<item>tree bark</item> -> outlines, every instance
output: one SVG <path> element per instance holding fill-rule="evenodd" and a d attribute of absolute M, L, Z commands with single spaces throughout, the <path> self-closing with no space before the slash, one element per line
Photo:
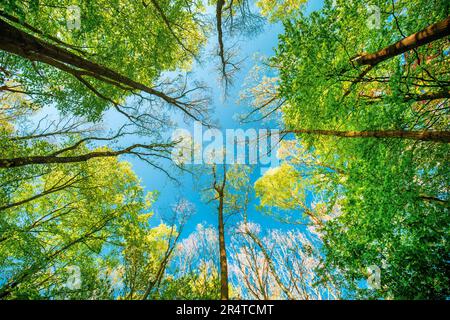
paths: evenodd
<path fill-rule="evenodd" d="M 440 91 L 438 92 L 431 92 L 420 94 L 407 94 L 403 96 L 402 100 L 403 102 L 407 102 L 414 101 L 412 102 L 431 101 L 445 99 L 449 99 L 450 97 L 450 91 Z M 366 99 L 370 103 L 375 103 L 380 101 L 386 97 L 388 96 L 381 95 L 373 96 L 363 95 L 359 95 L 362 97 Z"/>
<path fill-rule="evenodd" d="M 409 95 L 405 96 L 403 100 L 407 102 L 410 101 L 419 101 L 417 102 L 424 101 L 430 101 L 444 99 L 449 99 L 450 97 L 450 91 L 442 91 L 438 92 L 432 92 L 423 94 Z"/>
<path fill-rule="evenodd" d="M 72 74 L 80 80 L 83 76 L 88 76 L 113 85 L 123 90 L 130 90 L 142 91 L 158 97 L 181 110 L 193 119 L 198 120 L 196 116 L 191 113 L 187 104 L 167 95 L 144 84 L 135 81 L 107 67 L 78 56 L 67 50 L 37 38 L 27 33 L 0 19 L 0 49 L 10 53 L 15 54 L 29 60 L 42 62 L 53 66 L 65 72 Z"/>
<path fill-rule="evenodd" d="M 271 258 L 269 253 L 263 244 L 257 236 L 253 234 L 250 230 L 247 230 L 246 234 L 251 238 L 260 249 L 265 259 L 268 264 L 270 272 L 274 278 L 276 282 L 280 288 L 286 295 L 289 300 L 295 300 L 294 296 L 293 296 L 288 288 L 284 285 L 277 272 L 276 267 L 273 262 Z"/>
<path fill-rule="evenodd" d="M 218 180 L 218 176 L 216 170 L 216 165 L 212 165 L 213 183 L 213 189 L 218 195 L 212 200 L 218 200 L 218 222 L 219 244 L 219 251 L 220 273 L 220 290 L 221 300 L 229 300 L 228 279 L 228 268 L 226 248 L 225 238 L 224 215 L 224 211 L 225 189 L 227 181 L 227 174 L 226 165 L 224 162 L 223 167 L 223 176 L 220 182 Z"/>
<path fill-rule="evenodd" d="M 135 154 L 139 155 L 141 152 L 133 150 L 140 148 L 148 150 L 157 149 L 158 147 L 165 148 L 169 148 L 172 146 L 169 144 L 166 145 L 162 144 L 148 145 L 136 144 L 120 150 L 114 151 L 95 151 L 88 153 L 80 155 L 70 156 L 60 156 L 54 155 L 34 156 L 11 158 L 0 158 L 0 168 L 11 168 L 24 166 L 29 165 L 45 164 L 70 163 L 82 162 L 87 161 L 94 158 L 105 157 L 116 157 L 120 155 L 127 154 Z"/>
<path fill-rule="evenodd" d="M 218 218 L 219 240 L 220 269 L 221 291 L 220 289 L 221 295 L 221 300 L 229 300 L 228 283 L 228 270 L 226 250 L 225 237 L 224 227 L 223 210 L 224 193 L 219 194 Z"/>
<path fill-rule="evenodd" d="M 39 271 L 43 269 L 57 256 L 71 247 L 79 243 L 105 228 L 110 221 L 117 217 L 114 215 L 104 220 L 101 225 L 95 227 L 90 231 L 81 236 L 65 245 L 61 248 L 51 254 L 42 261 L 34 264 L 27 269 L 22 271 L 16 278 L 11 279 L 0 287 L 0 299 L 3 299 L 9 296 L 15 288 L 25 281 L 34 274 Z"/>
<path fill-rule="evenodd" d="M 447 36 L 450 34 L 450 16 L 445 19 L 405 38 L 389 46 L 373 53 L 361 55 L 355 58 L 352 62 L 357 65 L 368 65 L 373 66 L 386 60 L 403 53 Z"/>
<path fill-rule="evenodd" d="M 350 138 L 396 138 L 409 139 L 423 141 L 428 141 L 446 143 L 450 143 L 450 131 L 413 131 L 391 130 L 369 131 L 344 131 L 332 130 L 301 129 L 297 130 L 286 130 L 281 132 L 281 134 L 287 134 L 291 133 L 298 134 L 309 134 L 331 136 Z"/>

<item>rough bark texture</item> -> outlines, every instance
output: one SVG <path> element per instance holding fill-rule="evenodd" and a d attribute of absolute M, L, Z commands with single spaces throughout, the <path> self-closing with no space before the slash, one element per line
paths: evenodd
<path fill-rule="evenodd" d="M 227 173 L 226 166 L 224 163 L 223 170 L 223 175 L 222 179 L 218 180 L 218 176 L 216 171 L 216 167 L 214 164 L 212 168 L 212 173 L 214 178 L 213 185 L 213 189 L 217 195 L 214 199 L 218 201 L 218 207 L 217 205 L 218 215 L 218 222 L 219 244 L 219 251 L 220 273 L 220 290 L 221 300 L 229 300 L 228 279 L 228 268 L 226 248 L 225 237 L 224 214 L 225 189 L 227 181 Z"/>
<path fill-rule="evenodd" d="M 219 243 L 220 265 L 221 292 L 221 300 L 229 300 L 228 283 L 228 270 L 226 250 L 225 237 L 224 227 L 223 210 L 223 199 L 224 197 L 223 192 L 219 196 L 218 218 L 219 236 Z"/>
<path fill-rule="evenodd" d="M 286 295 L 289 300 L 295 300 L 294 296 L 291 293 L 289 289 L 284 285 L 277 272 L 276 267 L 273 262 L 268 251 L 258 237 L 248 230 L 246 234 L 253 240 L 260 249 L 265 259 L 268 264 L 270 272 L 279 286 L 280 288 Z"/>
<path fill-rule="evenodd" d="M 131 90 L 142 91 L 160 98 L 170 104 L 180 109 L 193 119 L 198 120 L 188 109 L 186 105 L 178 100 L 148 86 L 133 80 L 109 68 L 76 55 L 65 49 L 44 41 L 24 32 L 17 28 L 0 19 L 0 49 L 33 61 L 39 61 L 53 66 L 65 72 L 72 74 L 80 80 L 84 75 L 113 85 L 123 90 Z"/>
<path fill-rule="evenodd" d="M 397 138 L 417 140 L 424 141 L 429 141 L 446 143 L 450 143 L 450 131 L 413 131 L 391 130 L 369 131 L 346 131 L 328 130 L 301 129 L 297 130 L 290 130 L 282 131 L 282 133 L 287 134 L 291 133 L 298 134 L 310 134 L 332 136 L 350 138 Z"/>
<path fill-rule="evenodd" d="M 450 34 L 450 16 L 445 19 L 405 38 L 393 44 L 374 53 L 360 55 L 352 61 L 357 65 L 368 65 L 373 66 L 379 63 L 413 49 L 431 42 L 445 37 Z"/>
<path fill-rule="evenodd" d="M 148 150 L 152 150 L 152 149 L 162 145 L 148 145 L 136 144 L 120 150 L 114 151 L 95 151 L 81 155 L 71 156 L 43 155 L 45 156 L 34 156 L 11 158 L 0 158 L 0 168 L 10 168 L 19 167 L 27 165 L 45 164 L 68 163 L 82 162 L 87 161 L 90 159 L 102 157 L 116 157 L 123 154 L 135 154 L 139 153 L 133 150 L 140 148 Z"/>

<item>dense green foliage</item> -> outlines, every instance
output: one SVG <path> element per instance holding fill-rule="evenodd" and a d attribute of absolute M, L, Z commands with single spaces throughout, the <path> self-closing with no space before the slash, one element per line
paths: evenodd
<path fill-rule="evenodd" d="M 286 184 L 291 186 L 293 194 L 305 195 L 310 192 L 320 196 L 327 208 L 328 221 L 321 226 L 327 268 L 342 270 L 342 284 L 361 297 L 443 299 L 449 296 L 448 280 L 449 226 L 449 148 L 447 144 L 390 139 L 352 139 L 301 135 L 300 140 L 307 148 L 299 150 L 298 157 L 287 161 L 276 175 L 257 182 L 256 186 L 263 202 L 283 208 L 297 208 L 299 200 L 277 196 L 271 200 L 265 192 L 281 192 L 264 186 L 272 179 L 279 184 L 286 179 Z M 448 39 L 442 39 L 375 65 L 357 67 L 351 60 L 365 52 L 375 52 L 446 17 L 450 7 L 446 1 L 367 1 L 362 2 L 326 1 L 323 9 L 308 16 L 301 15 L 285 22 L 286 33 L 281 36 L 277 55 L 271 62 L 280 71 L 280 95 L 287 100 L 282 108 L 284 122 L 288 129 L 363 130 L 448 130 L 448 92 L 449 88 Z M 381 287 L 374 290 L 359 290 L 361 281 L 367 278 L 367 269 L 376 265 L 381 271 Z M 366 10 L 369 4 L 379 6 L 381 14 L 378 28 L 367 22 L 370 12 Z M 439 92 L 447 93 L 442 97 L 428 97 Z"/>
<path fill-rule="evenodd" d="M 305 0 L 215 0 L 79 1 L 57 0 L 5 0 L 0 5 L 0 119 L 0 299 L 449 299 L 450 223 L 449 207 L 450 155 L 449 139 L 450 59 L 448 29 L 449 3 L 443 0 L 325 0 L 321 10 L 307 13 Z M 258 34 L 264 22 L 284 24 L 275 53 L 251 75 L 262 77 L 243 90 L 242 99 L 249 103 L 250 111 L 242 120 L 280 126 L 282 132 L 277 157 L 280 163 L 257 177 L 251 166 L 208 162 L 199 168 L 171 158 L 172 149 L 181 141 L 169 141 L 170 130 L 184 120 L 200 120 L 210 125 L 207 90 L 190 72 L 211 56 L 209 40 L 214 40 L 217 68 L 226 91 L 241 66 L 233 40 Z M 157 207 L 158 191 L 148 191 L 128 161 L 131 156 L 179 183 L 189 171 L 201 196 L 194 205 L 188 199 L 194 192 L 181 184 L 183 198 L 173 194 L 169 208 Z M 202 213 L 214 216 L 214 225 L 197 221 L 196 229 L 185 232 L 198 203 Z M 441 21 L 447 21 L 447 34 L 433 37 L 433 27 L 425 35 L 416 33 Z M 282 228 L 256 223 L 258 212 L 284 224 Z M 199 146 L 190 140 L 183 145 L 188 153 Z M 412 47 L 401 51 L 405 41 Z M 419 43 L 422 36 L 430 41 Z"/>
<path fill-rule="evenodd" d="M 28 31 L 30 26 L 40 31 L 32 33 L 40 38 L 59 45 L 63 48 L 87 58 L 92 61 L 110 68 L 136 81 L 152 86 L 156 85 L 162 72 L 189 68 L 194 54 L 198 53 L 200 46 L 206 39 L 200 25 L 196 21 L 204 8 L 200 1 L 162 1 L 160 5 L 167 23 L 149 2 L 148 6 L 144 1 L 41 1 L 21 1 L 9 0 L 1 4 L 2 14 L 17 18 L 19 26 Z M 1 57 L 3 70 L 9 81 L 21 84 L 33 98 L 34 102 L 42 106 L 53 104 L 62 111 L 88 116 L 92 119 L 98 119 L 105 109 L 112 105 L 108 100 L 122 102 L 131 92 L 94 79 L 89 81 L 94 88 L 109 100 L 103 99 L 98 96 L 72 75 L 42 64 L 37 65 L 25 59 L 2 52 Z M 79 8 L 79 17 L 67 8 L 75 5 Z M 71 21 L 79 18 L 79 27 Z M 169 30 L 173 30 L 173 36 L 169 36 Z"/>

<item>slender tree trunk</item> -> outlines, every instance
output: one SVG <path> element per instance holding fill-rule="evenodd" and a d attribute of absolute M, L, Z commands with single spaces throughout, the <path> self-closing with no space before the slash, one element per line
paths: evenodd
<path fill-rule="evenodd" d="M 443 200 L 433 196 L 421 195 L 420 194 L 419 199 L 426 201 L 430 201 L 448 205 L 448 201 L 447 200 Z"/>
<path fill-rule="evenodd" d="M 294 133 L 295 134 L 310 134 L 331 136 L 351 138 L 397 138 L 417 140 L 424 141 L 429 141 L 446 143 L 450 143 L 450 131 L 413 131 L 391 130 L 369 131 L 348 131 L 328 130 L 301 129 L 297 130 L 288 130 L 280 132 L 284 134 Z"/>
<path fill-rule="evenodd" d="M 176 34 L 174 30 L 171 25 L 171 23 L 159 4 L 158 1 L 154 0 L 150 0 L 150 1 L 153 5 L 161 17 L 165 24 L 167 28 L 177 42 L 184 50 L 188 52 L 193 56 L 195 57 L 195 53 L 184 45 L 184 44 Z"/>
<path fill-rule="evenodd" d="M 276 282 L 280 288 L 286 295 L 289 300 L 295 300 L 295 298 L 291 293 L 289 289 L 284 285 L 277 272 L 276 267 L 273 262 L 268 251 L 258 237 L 254 234 L 251 231 L 247 230 L 246 234 L 251 238 L 260 249 L 265 259 L 268 264 L 270 272 L 274 278 Z"/>
<path fill-rule="evenodd" d="M 223 207 L 224 196 L 223 192 L 219 195 L 218 218 L 219 240 L 220 269 L 221 295 L 221 300 L 229 300 L 228 283 L 228 270 L 225 239 L 223 212 Z"/>
<path fill-rule="evenodd" d="M 445 19 L 405 38 L 385 48 L 373 53 L 360 55 L 352 61 L 358 65 L 368 65 L 373 66 L 388 59 L 431 42 L 445 37 L 450 34 L 450 16 Z"/>
<path fill-rule="evenodd" d="M 226 62 L 224 48 L 223 38 L 222 19 L 222 11 L 225 4 L 225 0 L 218 0 L 216 6 L 216 12 L 217 28 L 217 32 L 219 51 L 219 55 L 221 62 L 221 71 L 223 76 L 225 77 L 226 75 Z"/>

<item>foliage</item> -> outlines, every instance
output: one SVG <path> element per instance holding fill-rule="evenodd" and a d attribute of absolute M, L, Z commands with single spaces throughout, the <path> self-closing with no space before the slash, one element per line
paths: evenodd
<path fill-rule="evenodd" d="M 145 197 L 143 189 L 128 163 L 120 162 L 113 158 L 104 158 L 74 165 L 60 165 L 52 167 L 51 172 L 41 172 L 36 178 L 25 177 L 18 181 L 20 186 L 6 184 L 7 180 L 2 170 L 2 192 L 6 191 L 9 196 L 1 198 L 1 240 L 0 257 L 2 292 L 9 298 L 112 298 L 116 293 L 108 279 L 111 271 L 124 269 L 125 286 L 136 283 L 130 265 L 137 267 L 147 266 L 146 278 L 155 270 L 151 266 L 159 263 L 159 258 L 164 251 L 168 233 L 167 226 L 150 227 L 149 220 L 152 214 L 149 210 L 152 201 Z M 66 287 L 71 275 L 78 276 L 79 286 Z M 133 259 L 131 252 L 140 252 L 140 264 Z"/>
<path fill-rule="evenodd" d="M 7 0 L 0 3 L 0 183 L 0 299 L 326 299 L 347 298 L 370 299 L 449 299 L 449 264 L 449 101 L 450 97 L 449 40 L 438 36 L 425 45 L 417 42 L 417 32 L 447 18 L 450 8 L 446 0 L 325 0 L 321 10 L 306 13 L 306 1 L 280 0 L 213 0 L 79 1 L 57 0 Z M 262 22 L 267 21 L 285 26 L 274 55 L 253 68 L 240 98 L 251 110 L 239 120 L 283 127 L 277 156 L 281 163 L 256 179 L 252 167 L 219 163 L 194 168 L 184 163 L 194 141 L 186 138 L 181 144 L 167 140 L 167 129 L 183 120 L 171 110 L 181 110 L 186 119 L 208 120 L 204 87 L 190 74 L 191 68 L 202 68 L 203 49 L 214 39 L 220 74 L 226 89 L 242 65 L 232 41 L 246 39 L 262 30 Z M 178 199 L 170 209 L 158 209 L 159 222 L 154 214 L 158 191 L 148 192 L 126 158 L 129 154 L 177 181 L 179 171 L 167 170 L 160 162 L 173 163 L 183 170 L 192 172 L 201 191 L 202 211 L 211 203 L 217 224 L 198 223 L 195 230 L 183 229 L 196 207 L 186 199 Z M 254 194 L 259 202 L 255 208 L 286 224 L 279 228 L 259 223 L 253 204 Z M 403 134 L 412 132 L 433 133 L 442 138 L 431 141 L 415 140 Z M 410 36 L 415 48 L 400 53 L 398 41 Z M 360 133 L 359 138 L 336 132 Z M 379 272 L 380 282 L 373 282 L 374 272 Z M 367 59 L 372 53 L 383 60 Z M 177 145 L 178 156 L 169 152 Z"/>
<path fill-rule="evenodd" d="M 299 12 L 300 8 L 303 3 L 308 2 L 305 0 L 259 0 L 256 4 L 261 10 L 261 14 L 268 17 L 270 21 L 274 22 L 274 21 L 287 19 L 288 18 L 297 12 Z"/>
<path fill-rule="evenodd" d="M 78 1 L 54 0 L 24 1 L 9 0 L 1 3 L 2 15 L 7 14 L 18 19 L 18 27 L 30 33 L 30 26 L 40 31 L 34 34 L 43 39 L 48 40 L 78 55 L 83 56 L 96 63 L 104 65 L 121 74 L 149 86 L 156 86 L 162 72 L 182 69 L 189 70 L 194 55 L 198 53 L 201 45 L 206 41 L 202 26 L 197 22 L 204 9 L 201 1 L 156 1 L 164 14 L 163 16 L 154 8 L 153 2 L 139 1 Z M 115 86 L 93 79 L 90 84 L 110 100 L 102 99 L 71 75 L 44 64 L 37 64 L 19 57 L 2 52 L 0 56 L 4 76 L 21 84 L 37 104 L 44 106 L 54 104 L 59 110 L 78 115 L 84 115 L 97 121 L 105 109 L 111 106 L 109 100 L 123 102 L 132 92 L 119 90 Z M 76 14 L 71 13 L 70 6 L 75 6 L 79 13 L 79 27 L 72 26 L 72 19 L 78 19 Z"/>
<path fill-rule="evenodd" d="M 299 147 L 283 160 L 281 166 L 270 171 L 254 185 L 263 205 L 299 210 L 299 203 L 305 202 L 317 211 L 317 201 L 306 200 L 309 189 L 319 201 L 319 208 L 327 217 L 320 222 L 312 219 L 324 243 L 323 251 L 327 262 L 318 272 L 341 271 L 334 279 L 351 294 L 361 298 L 416 299 L 443 299 L 448 297 L 448 254 L 449 250 L 448 181 L 448 145 L 444 143 L 416 142 L 399 139 L 354 139 L 327 137 L 316 135 L 297 135 Z M 448 40 L 441 39 L 373 66 L 359 66 L 354 63 L 356 57 L 369 52 L 375 52 L 446 17 L 448 13 L 448 4 L 442 1 L 352 1 L 325 1 L 324 8 L 309 15 L 302 14 L 285 22 L 285 34 L 280 37 L 280 44 L 272 63 L 280 75 L 279 95 L 286 100 L 282 108 L 284 124 L 290 130 L 309 128 L 332 130 L 448 130 L 448 95 L 439 95 L 441 91 L 448 92 Z M 381 286 L 367 289 L 365 282 L 371 275 L 367 270 L 375 265 L 381 272 Z M 379 27 L 371 19 L 370 4 L 380 9 Z"/>

